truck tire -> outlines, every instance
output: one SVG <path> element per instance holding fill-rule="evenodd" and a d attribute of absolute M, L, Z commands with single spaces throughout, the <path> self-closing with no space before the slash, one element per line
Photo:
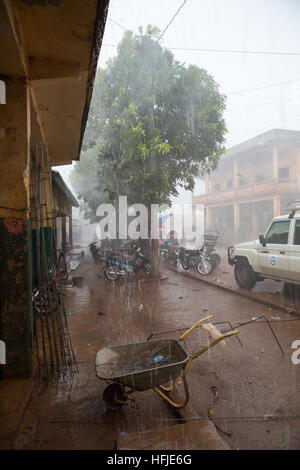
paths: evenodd
<path fill-rule="evenodd" d="M 237 283 L 241 288 L 245 289 L 250 290 L 255 286 L 256 282 L 256 277 L 254 272 L 252 268 L 248 262 L 246 258 L 239 258 L 235 264 L 234 271 L 235 278 Z"/>

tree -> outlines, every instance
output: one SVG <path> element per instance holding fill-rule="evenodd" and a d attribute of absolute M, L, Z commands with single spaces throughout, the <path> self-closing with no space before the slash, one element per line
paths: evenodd
<path fill-rule="evenodd" d="M 79 200 L 84 201 L 80 208 L 83 209 L 85 218 L 89 219 L 94 223 L 97 207 L 101 204 L 109 201 L 108 196 L 104 191 L 104 184 L 99 186 L 99 178 L 97 174 L 99 167 L 97 160 L 98 154 L 98 147 L 94 142 L 94 145 L 82 151 L 80 161 L 76 163 L 70 174 L 70 180 L 72 185 L 76 191 Z"/>
<path fill-rule="evenodd" d="M 117 203 L 118 195 L 127 195 L 130 203 L 157 204 L 170 204 L 170 197 L 178 195 L 177 186 L 193 190 L 195 177 L 200 173 L 210 172 L 216 168 L 220 156 L 224 151 L 223 143 L 226 130 L 222 115 L 225 107 L 225 97 L 219 93 L 218 86 L 211 75 L 205 70 L 193 65 L 187 66 L 176 61 L 172 53 L 156 41 L 157 30 L 149 26 L 145 34 L 141 29 L 137 35 L 129 31 L 125 33 L 119 46 L 117 56 L 109 61 L 105 69 L 98 71 L 94 92 L 95 100 L 92 106 L 87 128 L 85 147 L 98 145 L 97 169 L 98 187 L 112 202 Z M 75 170 L 80 174 L 81 162 Z"/>

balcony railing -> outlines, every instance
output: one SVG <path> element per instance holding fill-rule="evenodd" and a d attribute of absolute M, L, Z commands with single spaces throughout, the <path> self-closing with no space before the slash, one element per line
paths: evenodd
<path fill-rule="evenodd" d="M 292 194 L 300 191 L 300 188 L 296 179 L 286 179 L 279 178 L 249 185 L 241 186 L 219 191 L 207 193 L 203 195 L 194 197 L 194 203 L 204 204 L 207 205 L 220 204 L 226 202 L 246 200 L 256 200 L 260 198 L 269 196 L 271 197 L 288 194 Z"/>

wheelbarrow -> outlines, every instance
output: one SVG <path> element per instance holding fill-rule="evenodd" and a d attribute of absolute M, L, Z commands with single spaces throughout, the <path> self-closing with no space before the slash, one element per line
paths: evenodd
<path fill-rule="evenodd" d="M 184 338 L 199 326 L 214 316 L 210 315 L 200 320 L 180 336 L 179 340 L 171 339 L 160 339 L 124 345 L 105 347 L 97 352 L 95 359 L 96 376 L 109 384 L 104 391 L 103 398 L 107 408 L 116 410 L 131 400 L 130 395 L 136 391 L 144 391 L 152 389 L 171 405 L 175 408 L 183 408 L 189 401 L 189 390 L 186 376 L 191 362 L 202 354 L 230 336 L 238 334 L 238 330 L 233 330 L 219 336 L 203 347 L 197 352 L 190 355 L 184 348 L 181 343 Z M 165 392 L 171 392 L 176 385 L 181 383 L 180 376 L 182 377 L 185 393 L 185 400 L 181 403 L 174 402 Z"/>

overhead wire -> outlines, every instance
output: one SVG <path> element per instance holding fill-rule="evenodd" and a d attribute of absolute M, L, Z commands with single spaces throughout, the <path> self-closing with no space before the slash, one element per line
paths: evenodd
<path fill-rule="evenodd" d="M 184 0 L 183 2 L 175 13 L 170 21 L 162 32 L 160 36 L 158 37 L 157 42 L 159 42 L 162 38 L 167 30 L 173 22 L 187 1 L 188 0 Z"/>
<path fill-rule="evenodd" d="M 238 108 L 230 109 L 227 110 L 227 112 L 233 112 L 240 111 L 244 110 L 257 108 L 266 106 L 271 105 L 279 104 L 285 102 L 298 101 L 300 98 L 300 97 L 298 98 L 291 98 L 283 100 L 267 102 L 255 105 L 242 107 Z"/>
<path fill-rule="evenodd" d="M 257 55 L 269 55 L 282 56 L 280 55 L 289 56 L 300 56 L 300 52 L 291 52 L 269 51 L 260 51 L 238 50 L 221 49 L 199 48 L 176 47 L 168 46 L 168 49 L 173 50 L 192 51 L 201 52 L 205 52 L 228 53 L 248 54 Z M 113 47 L 117 48 L 119 46 L 110 44 L 104 44 L 101 46 L 109 47 Z M 118 24 L 122 29 L 126 30 L 128 29 L 119 24 L 114 21 L 115 24 Z M 162 35 L 156 40 L 159 41 L 162 37 Z M 164 31 L 166 31 L 166 27 Z"/>

